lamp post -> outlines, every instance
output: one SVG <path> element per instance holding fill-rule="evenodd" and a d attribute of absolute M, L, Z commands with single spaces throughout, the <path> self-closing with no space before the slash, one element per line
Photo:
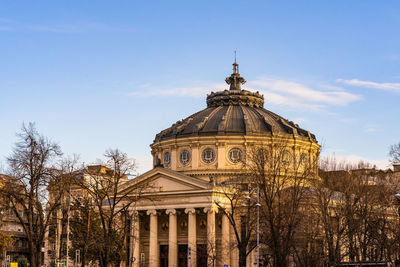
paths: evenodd
<path fill-rule="evenodd" d="M 67 212 L 67 224 L 66 228 L 67 233 L 66 250 L 66 267 L 69 267 L 69 245 L 70 233 L 69 229 L 70 219 L 70 215 L 71 197 L 71 183 L 69 186 L 68 195 Z"/>
<path fill-rule="evenodd" d="M 260 239 L 260 205 L 261 207 L 260 201 L 259 186 L 257 186 L 257 204 L 256 202 L 257 210 L 257 267 L 259 267 L 260 251 L 259 243 Z"/>
<path fill-rule="evenodd" d="M 400 193 L 397 193 L 394 195 L 397 201 L 398 206 L 398 210 L 399 220 L 400 222 Z M 398 266 L 397 264 L 396 266 Z M 396 265 L 396 262 L 395 263 Z"/>
<path fill-rule="evenodd" d="M 260 205 L 261 207 L 260 200 L 260 196 L 259 187 L 257 184 L 256 193 L 257 194 L 256 199 L 257 201 L 255 205 L 257 208 L 257 217 L 256 236 L 256 250 L 257 254 L 256 265 L 258 267 L 260 266 L 260 250 L 259 246 L 260 240 Z M 250 198 L 251 192 L 249 195 L 244 198 L 248 199 L 250 202 L 251 196 Z"/>

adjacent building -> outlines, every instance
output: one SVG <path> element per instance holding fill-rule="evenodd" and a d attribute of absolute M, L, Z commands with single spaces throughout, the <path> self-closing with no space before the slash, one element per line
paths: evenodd
<path fill-rule="evenodd" d="M 29 253 L 27 240 L 25 232 L 23 226 L 20 222 L 13 210 L 8 208 L 6 203 L 3 202 L 0 208 L 0 232 L 5 235 L 12 236 L 13 242 L 8 245 L 1 258 L 0 265 L 4 267 L 8 266 L 10 262 L 16 262 L 24 256 L 27 260 L 29 257 Z M 10 179 L 10 177 L 5 175 L 0 174 L 0 187 L 1 189 L 1 184 L 4 179 Z M 19 212 L 23 216 L 22 208 Z"/>

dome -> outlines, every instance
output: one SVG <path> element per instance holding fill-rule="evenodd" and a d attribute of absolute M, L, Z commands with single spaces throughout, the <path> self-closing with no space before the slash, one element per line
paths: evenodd
<path fill-rule="evenodd" d="M 245 79 L 241 77 L 238 71 L 238 65 L 235 61 L 234 65 L 234 72 L 230 77 L 226 78 L 226 82 L 231 86 L 229 90 L 213 92 L 207 96 L 207 108 L 204 109 L 182 120 L 175 123 L 169 128 L 162 131 L 156 135 L 155 142 L 171 139 L 199 136 L 235 135 L 268 136 L 276 134 L 284 134 L 291 135 L 295 138 L 305 138 L 313 142 L 317 142 L 315 136 L 308 131 L 301 128 L 296 124 L 268 110 L 264 109 L 264 97 L 257 92 L 252 92 L 241 89 L 241 84 L 245 83 Z"/>

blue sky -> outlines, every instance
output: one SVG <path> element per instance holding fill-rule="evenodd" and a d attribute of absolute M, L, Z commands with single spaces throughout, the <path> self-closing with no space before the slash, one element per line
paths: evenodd
<path fill-rule="evenodd" d="M 364 159 L 383 168 L 387 166 L 389 145 L 400 142 L 400 1 L 392 1 L 147 1 L 3 1 L 0 6 L 0 163 L 10 152 L 23 122 L 35 122 L 38 130 L 59 143 L 66 154 L 79 153 L 83 162 L 90 163 L 101 157 L 107 148 L 119 148 L 138 160 L 140 173 L 150 168 L 150 147 L 155 134 L 206 106 L 205 98 L 207 93 L 228 88 L 223 80 L 232 72 L 233 51 L 237 50 L 240 72 L 248 81 L 243 88 L 263 92 L 265 99 L 265 108 L 293 121 L 314 133 L 323 147 L 322 153 L 353 161 Z"/>

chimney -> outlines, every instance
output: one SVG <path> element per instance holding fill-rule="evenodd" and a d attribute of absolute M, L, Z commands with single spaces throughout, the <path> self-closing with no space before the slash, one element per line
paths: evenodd
<path fill-rule="evenodd" d="M 400 172 L 400 163 L 394 163 L 393 166 L 394 172 Z"/>

